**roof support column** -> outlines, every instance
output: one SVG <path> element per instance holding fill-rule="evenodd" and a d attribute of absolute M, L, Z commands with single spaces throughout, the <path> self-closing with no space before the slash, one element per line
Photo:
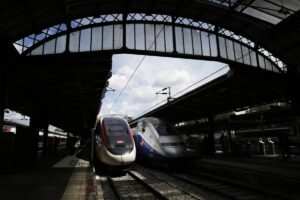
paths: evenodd
<path fill-rule="evenodd" d="M 217 51 L 217 57 L 222 57 L 220 55 L 220 51 L 219 36 L 219 29 L 221 29 L 217 26 L 216 25 L 214 30 L 216 37 Z"/>
<path fill-rule="evenodd" d="M 0 134 L 1 134 L 3 130 L 4 116 L 4 107 L 2 103 L 0 106 Z"/>
<path fill-rule="evenodd" d="M 27 134 L 27 132 L 28 134 L 30 129 L 27 127 L 17 126 L 16 130 L 15 143 L 15 165 L 16 169 L 21 169 L 28 168 L 32 163 L 29 162 L 27 158 L 28 157 L 29 147 L 26 143 L 28 139 Z"/>
<path fill-rule="evenodd" d="M 94 139 L 95 135 L 95 131 L 94 127 L 91 131 L 91 147 L 90 151 L 91 149 L 90 160 L 90 166 L 92 166 L 94 162 L 94 146 L 95 142 L 94 141 L 95 137 Z"/>
<path fill-rule="evenodd" d="M 214 124 L 213 122 L 215 115 L 211 115 L 209 116 L 208 117 L 209 130 L 208 135 L 208 153 L 209 155 L 213 155 L 215 152 L 215 146 L 214 131 Z"/>
<path fill-rule="evenodd" d="M 30 127 L 26 127 L 18 126 L 16 131 L 15 148 L 15 166 L 20 169 L 32 168 L 36 167 L 36 162 L 38 147 L 38 127 L 36 127 L 36 117 L 31 117 L 30 120 Z"/>
<path fill-rule="evenodd" d="M 6 67 L 7 69 L 6 63 L 4 67 L 0 69 L 1 75 L 3 72 L 3 77 L 0 77 L 1 82 L 0 83 L 0 133 L 1 133 L 3 129 L 4 117 L 4 109 L 6 108 L 7 104 L 7 72 Z"/>
<path fill-rule="evenodd" d="M 123 30 L 123 34 L 122 32 L 123 36 L 122 34 L 123 40 L 122 50 L 123 49 L 127 49 L 126 42 L 126 25 L 128 13 L 123 13 L 123 24 L 122 22 Z"/>
<path fill-rule="evenodd" d="M 41 125 L 40 120 L 40 115 L 39 115 L 35 113 L 30 117 L 30 128 L 29 132 L 27 136 L 24 137 L 27 139 L 25 139 L 28 146 L 29 151 L 28 153 L 29 161 L 33 162 L 31 163 L 36 163 L 37 156 L 38 150 L 39 133 L 39 129 Z"/>
<path fill-rule="evenodd" d="M 76 137 L 75 138 L 74 133 L 67 133 L 67 137 L 66 146 L 67 150 L 69 151 L 71 155 L 75 154 L 75 145 L 78 140 L 78 137 Z"/>
<path fill-rule="evenodd" d="M 173 53 L 176 53 L 177 52 L 176 41 L 176 37 L 175 24 L 177 17 L 173 16 L 172 17 L 172 34 L 173 48 Z"/>
<path fill-rule="evenodd" d="M 48 121 L 44 121 L 43 126 L 43 157 L 46 157 L 48 152 L 48 131 L 49 125 Z"/>
<path fill-rule="evenodd" d="M 292 101 L 292 108 L 294 112 L 297 116 L 300 116 L 300 100 L 298 92 L 298 87 L 296 87 L 300 85 L 300 67 L 292 67 L 288 69 L 289 81 L 288 85 L 289 89 L 289 94 Z"/>
<path fill-rule="evenodd" d="M 66 23 L 67 27 L 66 42 L 65 53 L 69 53 L 70 51 L 70 46 L 69 43 L 70 45 L 70 40 L 71 28 L 72 30 L 71 26 L 71 22 L 69 19 Z"/>
<path fill-rule="evenodd" d="M 227 130 L 227 135 L 229 140 L 228 147 L 229 154 L 233 153 L 232 152 L 232 135 L 231 130 L 230 119 L 231 121 L 230 117 L 230 115 L 227 120 L 226 128 Z"/>

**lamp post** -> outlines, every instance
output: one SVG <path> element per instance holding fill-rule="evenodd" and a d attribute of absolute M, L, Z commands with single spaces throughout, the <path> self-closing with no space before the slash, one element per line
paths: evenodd
<path fill-rule="evenodd" d="M 170 87 L 165 87 L 167 88 L 164 88 L 161 90 L 155 93 L 157 96 L 159 94 L 168 95 L 167 102 L 171 101 L 172 97 L 171 99 L 171 91 Z M 164 91 L 169 90 L 166 92 Z"/>
<path fill-rule="evenodd" d="M 109 87 L 108 88 L 107 86 L 106 91 L 110 91 L 115 92 L 115 89 L 113 89 Z"/>

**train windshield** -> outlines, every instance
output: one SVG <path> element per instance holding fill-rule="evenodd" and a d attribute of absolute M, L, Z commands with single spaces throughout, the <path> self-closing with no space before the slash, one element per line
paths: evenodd
<path fill-rule="evenodd" d="M 107 135 L 116 135 L 114 136 L 121 135 L 126 135 L 128 134 L 127 129 L 128 128 L 124 126 L 126 125 L 120 124 L 109 124 L 105 126 Z"/>
<path fill-rule="evenodd" d="M 122 120 L 121 119 L 111 118 L 106 118 L 108 119 L 104 119 L 104 123 L 105 131 L 108 137 L 109 136 L 116 136 L 129 135 L 129 132 L 127 124 Z"/>
<path fill-rule="evenodd" d="M 165 122 L 161 122 L 161 121 L 157 123 L 153 123 L 154 126 L 160 136 L 166 136 L 173 135 L 177 135 L 177 131 L 175 129 L 171 124 Z"/>

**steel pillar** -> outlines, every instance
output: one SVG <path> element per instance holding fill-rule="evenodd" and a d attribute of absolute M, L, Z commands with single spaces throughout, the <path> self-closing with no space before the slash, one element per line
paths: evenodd
<path fill-rule="evenodd" d="M 49 124 L 48 122 L 44 122 L 43 125 L 43 134 L 44 132 L 43 137 L 43 157 L 47 157 L 46 156 L 48 152 L 48 132 Z"/>
<path fill-rule="evenodd" d="M 0 132 L 1 134 L 3 130 L 4 116 L 4 106 L 2 105 L 0 105 Z"/>
<path fill-rule="evenodd" d="M 209 128 L 208 139 L 208 149 L 209 147 L 208 152 L 211 156 L 212 155 L 215 153 L 215 146 L 214 131 L 214 126 L 213 119 L 214 121 L 214 116 L 209 116 L 208 119 Z"/>
<path fill-rule="evenodd" d="M 227 145 L 229 145 L 228 149 L 230 154 L 231 152 L 232 154 L 232 137 L 231 132 L 230 121 L 230 117 L 229 115 L 227 122 L 227 128 L 226 126 L 227 130 L 227 135 L 229 140 L 229 144 Z"/>
<path fill-rule="evenodd" d="M 41 124 L 40 123 L 40 119 L 38 115 L 34 115 L 30 117 L 30 132 L 27 137 L 28 143 L 28 148 L 30 149 L 29 156 L 32 162 L 35 163 L 36 161 L 38 150 L 39 133 L 39 129 Z"/>
<path fill-rule="evenodd" d="M 300 83 L 300 67 L 292 67 L 288 68 L 288 73 L 289 77 L 288 81 L 288 90 L 292 103 L 292 108 L 295 114 L 295 115 L 300 116 L 300 99 L 298 93 L 298 87 Z"/>
<path fill-rule="evenodd" d="M 0 50 L 0 55 L 2 59 L 2 63 L 3 63 L 0 68 L 0 75 L 1 73 L 0 82 L 0 134 L 3 130 L 4 116 L 4 109 L 8 107 L 8 68 L 10 67 L 11 57 L 11 53 L 10 55 L 11 48 L 7 46 L 13 46 L 4 41 L 1 39 L 2 50 Z"/>
<path fill-rule="evenodd" d="M 17 127 L 15 145 L 15 164 L 17 168 L 24 169 L 34 167 L 35 167 L 36 163 L 38 144 L 38 129 L 36 129 L 37 131 L 36 132 L 32 131 L 32 127 Z"/>
<path fill-rule="evenodd" d="M 93 134 L 95 134 L 95 130 L 93 128 L 91 131 L 91 153 L 90 157 L 91 155 L 90 162 L 90 166 L 93 166 L 94 158 L 94 143 L 95 145 L 94 139 L 95 135 Z"/>
<path fill-rule="evenodd" d="M 3 129 L 4 117 L 4 110 L 6 107 L 6 91 L 5 80 L 1 80 L 0 85 L 1 83 L 0 88 L 0 133 L 1 133 Z M 0 68 L 0 72 L 2 72 L 1 70 Z M 5 72 L 4 73 L 5 75 Z"/>

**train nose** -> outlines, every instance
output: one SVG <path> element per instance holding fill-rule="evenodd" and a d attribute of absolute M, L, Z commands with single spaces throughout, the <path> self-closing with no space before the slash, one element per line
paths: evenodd
<path fill-rule="evenodd" d="M 171 157 L 181 157 L 185 156 L 186 152 L 185 148 L 183 147 L 185 146 L 164 146 L 162 147 L 165 153 Z"/>
<path fill-rule="evenodd" d="M 181 157 L 185 156 L 185 148 L 184 144 L 182 140 L 179 136 L 164 136 L 166 137 L 161 137 L 159 138 L 159 142 L 162 148 L 162 149 L 168 156 L 173 157 Z"/>

